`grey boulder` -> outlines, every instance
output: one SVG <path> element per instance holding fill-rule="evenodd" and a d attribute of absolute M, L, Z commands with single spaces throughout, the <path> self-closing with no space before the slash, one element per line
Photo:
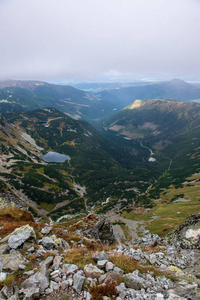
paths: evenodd
<path fill-rule="evenodd" d="M 16 249 L 26 242 L 28 241 L 31 242 L 36 241 L 36 237 L 34 229 L 29 225 L 25 225 L 21 227 L 16 229 L 15 230 L 13 233 L 11 233 L 8 239 L 8 244 L 11 249 Z"/>

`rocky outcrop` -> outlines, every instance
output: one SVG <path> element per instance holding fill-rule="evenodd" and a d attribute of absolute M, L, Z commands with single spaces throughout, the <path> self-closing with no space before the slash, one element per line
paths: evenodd
<path fill-rule="evenodd" d="M 197 215 L 192 215 L 189 217 L 181 224 L 176 228 L 169 233 L 166 237 L 166 239 L 169 243 L 176 244 L 177 247 L 180 247 L 184 249 L 200 249 L 200 214 L 195 214 Z"/>
<path fill-rule="evenodd" d="M 83 234 L 84 235 L 90 238 L 98 239 L 104 244 L 113 244 L 116 240 L 114 235 L 112 226 L 110 222 L 107 218 L 101 216 L 99 221 L 95 223 L 94 227 L 92 227 L 82 232 Z"/>
<path fill-rule="evenodd" d="M 36 241 L 36 237 L 34 229 L 29 225 L 25 225 L 21 227 L 14 230 L 14 232 L 2 240 L 1 239 L 1 243 L 8 241 L 8 244 L 11 249 L 16 249 L 26 242 L 29 243 L 34 243 L 32 242 Z"/>

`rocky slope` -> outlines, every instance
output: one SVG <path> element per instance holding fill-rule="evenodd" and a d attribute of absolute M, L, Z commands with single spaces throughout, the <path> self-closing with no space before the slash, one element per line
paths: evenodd
<path fill-rule="evenodd" d="M 154 299 L 158 300 L 165 299 L 171 300 L 186 299 L 200 299 L 199 251 L 197 245 L 194 247 L 192 237 L 186 234 L 195 224 L 195 231 L 198 232 L 197 238 L 199 239 L 199 215 L 187 221 L 177 232 L 184 229 L 185 237 L 193 250 L 184 249 L 181 242 L 181 235 L 176 235 L 180 237 L 179 244 L 174 245 L 172 240 L 168 241 L 148 232 L 141 238 L 120 245 L 115 244 L 111 227 L 108 221 L 104 218 L 89 214 L 86 218 L 66 227 L 64 223 L 59 225 L 49 226 L 32 222 L 31 225 L 27 224 L 17 228 L 8 235 L 5 224 L 0 230 L 1 239 L 0 244 L 0 263 L 3 269 L 0 274 L 1 282 L 0 299 L 5 300 L 24 299 L 28 300 L 35 299 L 71 299 L 94 300 L 101 299 L 105 300 L 112 299 L 122 300 L 129 299 Z M 109 241 L 110 246 L 102 245 L 99 237 L 103 237 L 104 244 Z M 95 232 L 95 240 L 93 232 Z"/>

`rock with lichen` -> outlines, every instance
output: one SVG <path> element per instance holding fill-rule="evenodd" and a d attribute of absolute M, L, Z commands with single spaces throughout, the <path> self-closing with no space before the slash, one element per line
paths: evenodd
<path fill-rule="evenodd" d="M 200 249 L 200 213 L 198 214 L 189 216 L 185 221 L 176 228 L 171 231 L 171 232 L 167 234 L 166 239 L 169 243 L 172 243 L 184 249 Z"/>

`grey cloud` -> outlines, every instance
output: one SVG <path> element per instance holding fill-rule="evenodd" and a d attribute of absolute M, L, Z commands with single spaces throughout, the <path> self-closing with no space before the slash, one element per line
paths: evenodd
<path fill-rule="evenodd" d="M 89 78 L 115 71 L 119 74 L 131 74 L 136 77 L 166 74 L 173 77 L 190 76 L 199 77 L 200 61 L 199 57 L 200 49 L 200 37 L 199 33 L 200 23 L 199 15 L 200 11 L 199 1 L 193 0 L 142 0 L 138 1 L 134 0 L 83 0 L 41 0 L 9 0 L 0 2 L 0 35 L 1 39 L 0 60 L 1 78 L 52 78 L 56 77 L 75 78 Z"/>

